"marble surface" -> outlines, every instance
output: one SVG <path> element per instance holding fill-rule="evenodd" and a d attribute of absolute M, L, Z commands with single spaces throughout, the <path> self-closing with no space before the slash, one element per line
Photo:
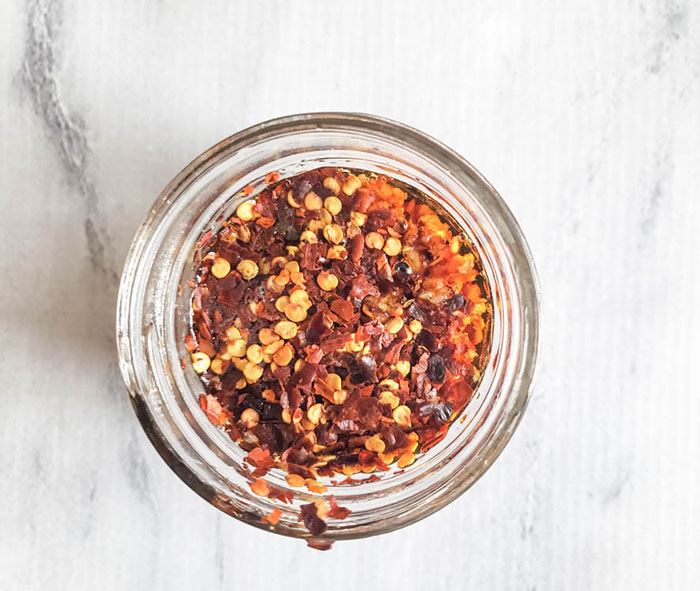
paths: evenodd
<path fill-rule="evenodd" d="M 691 0 L 591 0 L 308 2 L 5 0 L 0 9 L 0 46 L 1 332 L 0 373 L 4 389 L 0 428 L 0 590 L 61 589 L 385 589 L 700 589 L 700 461 L 698 228 L 700 224 L 700 4 Z M 530 241 L 539 270 L 543 304 L 541 365 L 532 401 L 521 426 L 500 459 L 475 487 L 443 511 L 412 527 L 374 539 L 338 544 L 330 554 L 240 524 L 206 504 L 177 479 L 151 448 L 131 410 L 117 369 L 113 329 L 118 281 L 126 251 L 137 226 L 161 188 L 193 157 L 229 133 L 273 116 L 313 110 L 357 110 L 390 117 L 423 129 L 464 154 L 492 181 L 510 204 Z"/>

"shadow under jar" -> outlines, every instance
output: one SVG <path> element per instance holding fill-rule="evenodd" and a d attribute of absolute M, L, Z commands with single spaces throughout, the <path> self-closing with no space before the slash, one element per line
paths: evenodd
<path fill-rule="evenodd" d="M 346 113 L 312 113 L 276 119 L 251 127 L 217 144 L 188 165 L 163 191 L 138 231 L 127 258 L 119 294 L 117 322 L 117 341 L 121 371 L 138 417 L 149 438 L 165 461 L 194 491 L 226 513 L 252 525 L 291 537 L 312 537 L 300 519 L 300 506 L 335 495 L 338 504 L 352 511 L 345 520 L 329 519 L 327 529 L 313 544 L 380 534 L 408 525 L 443 507 L 471 486 L 495 460 L 511 436 L 525 410 L 535 365 L 538 342 L 538 295 L 533 261 L 519 226 L 494 188 L 463 158 L 427 135 L 398 123 L 366 115 Z M 245 199 L 243 188 L 254 186 L 253 196 L 265 188 L 265 176 L 277 171 L 282 179 L 322 167 L 362 170 L 390 177 L 430 197 L 469 236 L 489 286 L 492 309 L 489 357 L 472 398 L 440 443 L 417 456 L 412 465 L 379 473 L 379 480 L 356 486 L 334 486 L 322 495 L 288 485 L 283 471 L 274 468 L 265 477 L 271 487 L 292 493 L 292 502 L 286 504 L 251 492 L 251 468 L 243 462 L 248 453 L 210 422 L 198 403 L 205 388 L 189 362 L 184 341 L 190 327 L 193 258 L 202 236 L 217 232 Z M 260 520 L 274 509 L 281 510 L 280 520 L 273 525 Z"/>

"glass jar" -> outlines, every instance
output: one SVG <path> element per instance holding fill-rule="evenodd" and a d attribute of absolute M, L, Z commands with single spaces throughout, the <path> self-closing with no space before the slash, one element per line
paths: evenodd
<path fill-rule="evenodd" d="M 493 315 L 491 353 L 480 384 L 460 418 L 453 423 L 443 441 L 418 457 L 410 467 L 381 474 L 381 480 L 356 486 L 330 487 L 339 504 L 353 511 L 346 520 L 330 520 L 323 538 L 328 541 L 370 536 L 406 526 L 438 510 L 468 489 L 492 464 L 510 438 L 526 406 L 538 348 L 538 294 L 532 258 L 520 228 L 500 196 L 475 168 L 453 151 L 419 131 L 385 119 L 350 113 L 313 113 L 280 118 L 251 127 L 220 142 L 195 159 L 162 192 L 139 229 L 127 257 L 120 288 L 117 321 L 117 342 L 121 369 L 134 409 L 148 437 L 165 461 L 197 493 L 223 511 L 251 525 L 298 538 L 310 535 L 299 520 L 300 505 L 326 496 L 290 488 L 279 470 L 272 470 L 266 477 L 270 485 L 294 493 L 293 503 L 285 504 L 252 494 L 249 485 L 252 479 L 243 463 L 246 452 L 208 421 L 197 400 L 203 389 L 199 376 L 185 362 L 184 337 L 188 329 L 193 256 L 199 238 L 209 230 L 215 232 L 242 200 L 235 196 L 249 184 L 260 190 L 268 173 L 278 171 L 283 179 L 323 165 L 362 169 L 396 178 L 435 198 L 464 229 L 478 251 L 491 288 Z M 261 516 L 280 508 L 282 517 L 275 526 L 261 522 Z"/>

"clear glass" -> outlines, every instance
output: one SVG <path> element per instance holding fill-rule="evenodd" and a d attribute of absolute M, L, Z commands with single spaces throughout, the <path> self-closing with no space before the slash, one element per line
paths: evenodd
<path fill-rule="evenodd" d="M 467 407 L 440 444 L 420 455 L 410 468 L 382 473 L 381 481 L 355 486 L 337 486 L 330 489 L 340 504 L 353 510 L 347 520 L 330 520 L 323 539 L 336 540 L 362 537 L 392 531 L 426 517 L 463 493 L 489 468 L 510 438 L 526 407 L 538 349 L 538 295 L 533 261 L 521 230 L 500 196 L 473 166 L 447 147 L 419 131 L 394 122 L 366 115 L 343 113 L 316 113 L 280 118 L 251 127 L 220 142 L 193 161 L 162 192 L 139 229 L 127 257 L 119 294 L 117 332 L 120 368 L 137 415 L 150 440 L 167 463 L 194 491 L 223 511 L 251 525 L 288 536 L 310 537 L 299 518 L 299 506 L 326 496 L 293 489 L 294 503 L 286 505 L 252 494 L 248 485 L 252 480 L 242 461 L 246 453 L 224 433 L 213 426 L 198 406 L 198 396 L 203 390 L 199 377 L 188 365 L 181 367 L 189 315 L 189 288 L 195 244 L 203 232 L 220 228 L 220 220 L 233 213 L 240 201 L 234 196 L 248 184 L 261 189 L 266 174 L 278 170 L 283 178 L 322 166 L 348 167 L 383 173 L 407 183 L 438 200 L 473 240 L 491 287 L 493 318 L 491 353 L 480 384 Z M 271 485 L 289 491 L 283 474 L 273 469 L 266 478 Z M 283 511 L 280 521 L 272 527 L 259 519 L 276 507 Z"/>

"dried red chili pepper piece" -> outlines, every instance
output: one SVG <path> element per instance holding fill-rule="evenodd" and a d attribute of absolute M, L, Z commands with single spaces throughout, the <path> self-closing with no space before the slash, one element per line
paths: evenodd
<path fill-rule="evenodd" d="M 354 485 L 376 480 L 393 465 L 403 470 L 422 452 L 439 443 L 471 399 L 489 355 L 491 310 L 488 282 L 469 239 L 430 198 L 387 177 L 333 168 L 320 168 L 282 180 L 277 172 L 266 175 L 264 188 L 255 195 L 252 184 L 241 191 L 246 198 L 216 234 L 209 230 L 200 237 L 192 281 L 192 323 L 184 343 L 193 368 L 201 375 L 205 389 L 199 403 L 211 422 L 221 427 L 248 452 L 254 493 L 289 503 L 294 493 L 272 487 L 262 478 L 273 466 L 287 471 L 293 483 L 319 495 L 325 492 L 324 476 L 338 485 Z M 303 505 L 301 518 L 314 536 L 325 532 L 325 517 L 344 519 L 349 513 L 331 497 L 319 516 L 317 504 Z M 271 524 L 277 515 L 269 514 L 264 520 Z M 361 472 L 369 477 L 351 478 Z"/>

